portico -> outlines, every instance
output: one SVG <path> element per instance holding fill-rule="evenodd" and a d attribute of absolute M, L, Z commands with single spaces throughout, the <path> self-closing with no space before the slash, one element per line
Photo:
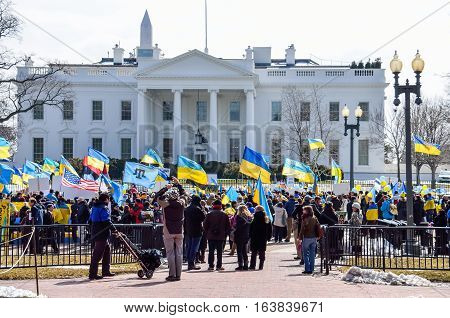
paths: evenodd
<path fill-rule="evenodd" d="M 231 134 L 239 140 L 239 151 L 246 145 L 254 147 L 256 138 L 254 117 L 255 107 L 255 84 L 258 78 L 254 73 L 196 50 L 192 50 L 168 61 L 160 60 L 137 73 L 139 95 L 137 109 L 137 130 L 138 134 L 136 150 L 136 158 L 141 157 L 146 148 L 151 147 L 156 149 L 173 163 L 177 160 L 178 155 L 183 155 L 207 161 L 229 161 L 229 144 L 227 136 Z M 196 142 L 194 137 L 198 130 L 204 138 L 202 143 Z M 230 118 L 230 106 L 235 113 L 234 118 Z"/>

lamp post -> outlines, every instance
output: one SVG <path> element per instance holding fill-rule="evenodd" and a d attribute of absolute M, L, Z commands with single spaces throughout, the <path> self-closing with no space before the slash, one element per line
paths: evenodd
<path fill-rule="evenodd" d="M 420 75 L 424 68 L 424 62 L 418 50 L 412 62 L 412 68 L 416 75 L 416 85 L 410 85 L 408 78 L 405 85 L 399 85 L 399 74 L 402 69 L 403 63 L 398 57 L 396 50 L 394 56 L 390 64 L 390 68 L 394 76 L 395 81 L 394 84 L 395 98 L 393 103 L 395 104 L 394 112 L 400 104 L 400 101 L 398 97 L 403 93 L 405 96 L 405 117 L 406 159 L 406 180 L 407 212 L 407 225 L 410 226 L 414 225 L 413 208 L 413 196 L 412 173 L 412 147 L 411 124 L 411 112 L 410 97 L 411 93 L 416 95 L 415 103 L 419 106 L 422 102 L 420 92 L 421 85 L 420 80 Z"/>
<path fill-rule="evenodd" d="M 352 191 L 354 187 L 354 130 L 356 130 L 356 136 L 359 137 L 360 135 L 359 128 L 360 130 L 360 119 L 364 113 L 359 105 L 355 110 L 355 116 L 357 120 L 357 124 L 348 124 L 348 118 L 350 114 L 349 108 L 345 105 L 342 111 L 342 114 L 344 118 L 344 130 L 345 128 L 344 136 L 348 135 L 347 131 L 350 130 L 350 191 Z"/>

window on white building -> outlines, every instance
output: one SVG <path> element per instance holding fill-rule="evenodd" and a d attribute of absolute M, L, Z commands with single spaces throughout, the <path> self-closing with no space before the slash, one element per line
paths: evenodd
<path fill-rule="evenodd" d="M 229 117 L 231 122 L 239 122 L 240 120 L 240 102 L 238 101 L 233 101 L 231 102 L 230 103 L 230 110 L 229 108 L 230 113 Z"/>
<path fill-rule="evenodd" d="M 163 141 L 163 161 L 167 163 L 168 163 L 172 162 L 173 158 L 173 139 L 171 138 L 164 138 Z"/>
<path fill-rule="evenodd" d="M 281 139 L 278 137 L 273 137 L 271 141 L 271 163 L 275 165 L 280 165 L 281 163 Z"/>
<path fill-rule="evenodd" d="M 229 147 L 230 145 L 229 151 L 230 155 L 229 160 L 231 162 L 239 162 L 240 158 L 240 139 L 238 138 L 230 138 L 229 141 Z"/>
<path fill-rule="evenodd" d="M 329 120 L 332 121 L 339 121 L 340 112 L 339 111 L 339 106 L 340 108 L 339 102 L 330 102 L 329 105 Z"/>
<path fill-rule="evenodd" d="M 36 162 L 41 162 L 44 158 L 44 138 L 33 138 L 33 161 Z"/>
<path fill-rule="evenodd" d="M 131 101 L 122 101 L 121 104 L 121 120 L 125 121 L 126 120 L 131 120 L 132 118 L 132 112 L 131 105 Z"/>
<path fill-rule="evenodd" d="M 332 160 L 333 158 L 335 162 L 339 163 L 339 151 L 340 153 L 339 144 L 339 140 L 330 140 L 329 143 L 329 164 L 331 165 Z"/>
<path fill-rule="evenodd" d="M 33 109 L 33 119 L 36 120 L 43 120 L 44 118 L 44 105 L 42 101 L 38 100 L 34 103 L 36 103 L 35 107 Z"/>
<path fill-rule="evenodd" d="M 271 114 L 272 114 L 271 119 L 273 121 L 281 121 L 282 113 L 282 105 L 281 101 L 272 101 Z"/>
<path fill-rule="evenodd" d="M 300 120 L 303 121 L 310 121 L 310 102 L 303 102 L 301 103 L 301 107 Z"/>
<path fill-rule="evenodd" d="M 92 104 L 92 120 L 103 120 L 103 105 L 102 101 L 93 101 Z"/>
<path fill-rule="evenodd" d="M 126 160 L 131 159 L 131 147 L 132 145 L 131 138 L 121 138 L 121 159 L 122 159 Z"/>
<path fill-rule="evenodd" d="M 101 152 L 103 151 L 102 149 L 103 147 L 102 138 L 92 138 L 92 148 L 96 150 Z"/>
<path fill-rule="evenodd" d="M 358 164 L 362 166 L 366 166 L 369 165 L 369 140 L 365 139 L 359 139 L 358 142 Z"/>
<path fill-rule="evenodd" d="M 173 119 L 173 102 L 171 101 L 163 101 L 163 121 L 172 121 Z"/>
<path fill-rule="evenodd" d="M 74 116 L 74 110 L 73 101 L 71 100 L 67 100 L 63 101 L 63 120 L 73 120 Z"/>
<path fill-rule="evenodd" d="M 68 159 L 73 158 L 73 149 L 74 147 L 73 138 L 63 138 L 63 156 Z"/>
<path fill-rule="evenodd" d="M 369 102 L 360 102 L 359 105 L 361 108 L 363 112 L 362 117 L 361 116 L 360 121 L 368 121 L 369 119 Z"/>
<path fill-rule="evenodd" d="M 198 101 L 197 104 L 197 113 L 196 111 L 197 117 L 197 121 L 202 122 L 206 122 L 207 120 L 207 105 L 206 101 Z"/>

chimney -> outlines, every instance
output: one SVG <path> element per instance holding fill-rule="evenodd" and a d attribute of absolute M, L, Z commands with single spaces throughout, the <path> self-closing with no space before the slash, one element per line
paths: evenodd
<path fill-rule="evenodd" d="M 288 66 L 292 66 L 295 65 L 295 54 L 296 50 L 293 43 L 285 50 L 286 54 L 285 56 L 286 58 L 286 63 Z"/>
<path fill-rule="evenodd" d="M 122 65 L 124 61 L 124 49 L 119 47 L 119 46 L 117 43 L 113 49 L 113 59 L 114 65 Z"/>
<path fill-rule="evenodd" d="M 246 52 L 245 57 L 246 60 L 252 60 L 253 58 L 253 51 L 251 47 L 249 45 L 248 48 L 244 51 Z"/>

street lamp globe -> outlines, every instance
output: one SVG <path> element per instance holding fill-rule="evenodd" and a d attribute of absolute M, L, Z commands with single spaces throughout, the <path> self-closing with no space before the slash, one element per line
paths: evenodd
<path fill-rule="evenodd" d="M 402 62 L 398 57 L 397 52 L 396 50 L 393 58 L 390 63 L 390 68 L 392 72 L 393 73 L 400 73 L 402 69 Z"/>
<path fill-rule="evenodd" d="M 342 115 L 344 118 L 348 118 L 350 113 L 350 111 L 348 107 L 347 106 L 346 104 L 342 110 Z"/>
<path fill-rule="evenodd" d="M 415 73 L 420 73 L 423 71 L 424 67 L 424 61 L 421 57 L 419 53 L 419 51 L 418 50 L 415 56 L 415 57 L 412 62 L 412 68 Z"/>
<path fill-rule="evenodd" d="M 355 110 L 355 114 L 356 118 L 361 118 L 363 114 L 363 112 L 362 108 L 358 105 L 356 109 Z"/>

